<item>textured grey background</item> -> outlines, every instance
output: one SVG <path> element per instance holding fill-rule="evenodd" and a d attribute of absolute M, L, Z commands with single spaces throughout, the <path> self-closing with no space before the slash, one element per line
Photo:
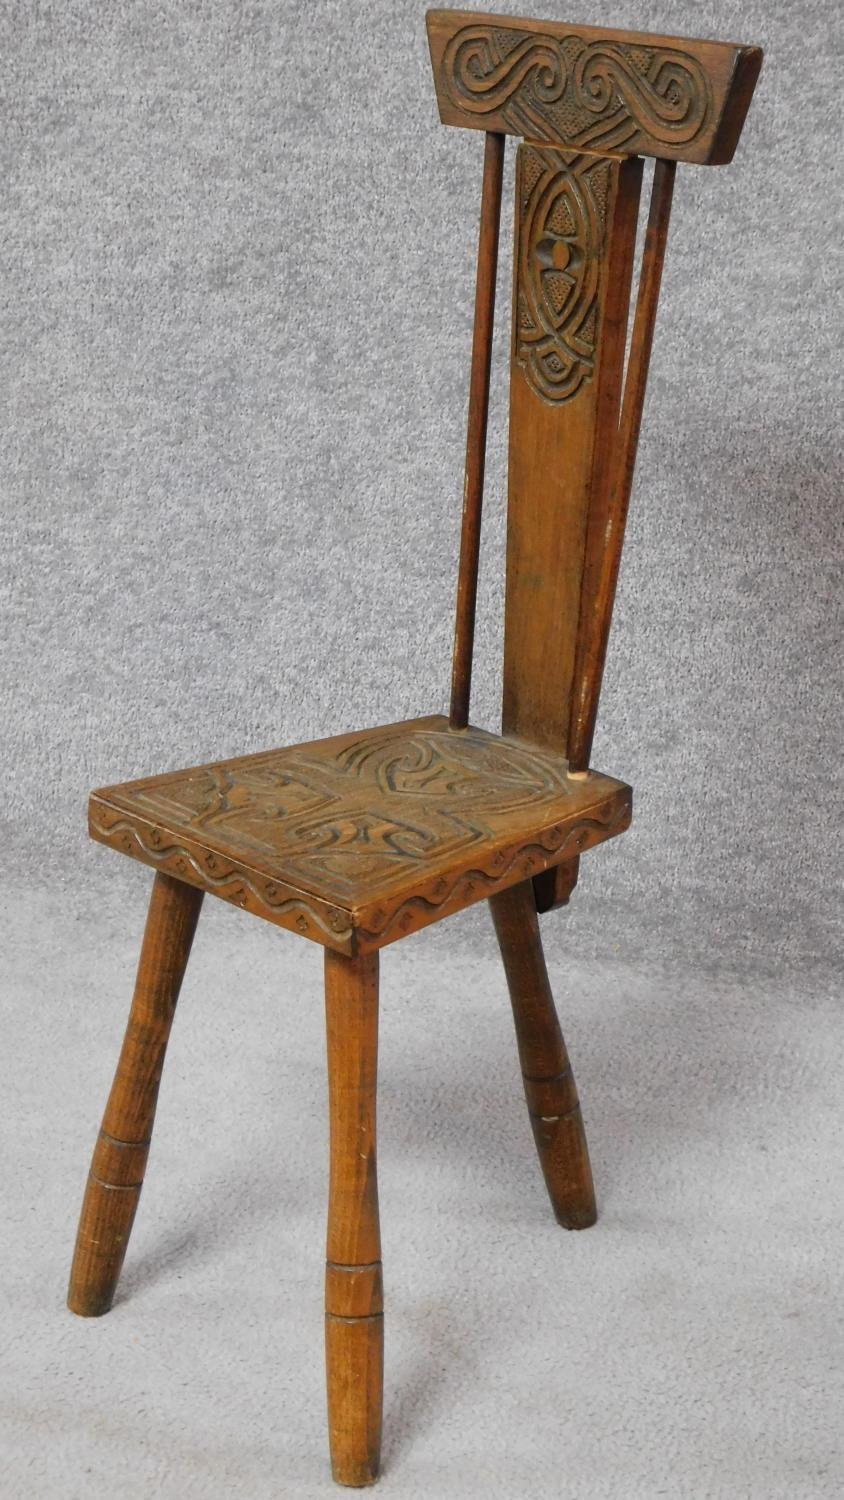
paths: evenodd
<path fill-rule="evenodd" d="M 6 289 L 3 525 L 11 626 L 3 662 L 7 860 L 48 859 L 52 886 L 74 874 L 89 889 L 112 876 L 116 862 L 85 843 L 83 806 L 91 785 L 442 707 L 447 695 L 481 136 L 438 128 L 420 6 L 219 4 L 5 6 Z M 637 832 L 590 858 L 580 899 L 579 942 L 618 946 L 646 939 L 661 952 L 815 958 L 828 948 L 835 911 L 833 795 L 839 773 L 841 462 L 835 395 L 841 219 L 830 160 L 839 125 L 824 6 L 633 5 L 594 5 L 590 20 L 757 39 L 770 53 L 736 162 L 727 170 L 681 170 L 638 482 L 594 760 L 637 788 Z M 503 559 L 506 317 L 500 323 L 474 718 L 492 728 L 498 720 Z"/>
<path fill-rule="evenodd" d="M 161 1125 L 123 1302 L 106 1323 L 82 1326 L 61 1314 L 61 1289 L 84 1165 L 123 1023 L 147 888 L 146 873 L 85 841 L 85 793 L 104 782 L 439 708 L 447 697 L 481 137 L 438 127 L 420 5 L 216 1 L 4 4 L 0 8 L 3 210 L 1 367 L 3 862 L 5 876 L 3 1125 L 13 1166 L 8 1264 L 8 1495 L 146 1496 L 323 1495 L 318 1267 L 325 1151 L 318 952 L 208 902 L 162 1097 Z M 382 1150 L 390 1320 L 387 1494 L 769 1497 L 837 1494 L 832 1286 L 842 1194 L 831 1173 L 839 1070 L 841 695 L 840 192 L 835 180 L 841 78 L 829 37 L 836 10 L 822 3 L 593 3 L 560 18 L 761 42 L 768 59 L 734 165 L 680 170 L 646 423 L 594 761 L 637 788 L 634 831 L 588 857 L 572 910 L 543 924 L 590 1121 L 604 1216 L 590 1235 L 561 1237 L 549 1220 L 521 1114 L 500 976 L 480 909 L 386 954 Z M 497 726 L 504 524 L 506 315 L 499 322 L 474 719 Z"/>

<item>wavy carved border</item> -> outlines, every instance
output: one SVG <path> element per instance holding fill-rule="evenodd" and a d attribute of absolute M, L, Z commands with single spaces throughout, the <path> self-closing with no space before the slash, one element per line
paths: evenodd
<path fill-rule="evenodd" d="M 392 908 L 382 901 L 361 912 L 357 936 L 361 949 L 380 947 L 493 894 L 517 882 L 531 877 L 571 856 L 619 834 L 630 825 L 632 813 L 630 792 L 624 792 L 607 804 L 605 818 L 594 810 L 561 827 L 558 823 L 514 848 L 497 851 L 486 867 L 473 867 L 449 877 L 440 877 Z"/>
<path fill-rule="evenodd" d="M 135 822 L 122 814 L 108 822 L 95 814 L 103 811 L 101 804 L 92 804 L 89 814 L 89 829 L 93 838 L 121 852 L 185 880 L 244 909 L 257 909 L 256 914 L 343 951 L 350 951 L 352 942 L 352 915 L 345 909 L 313 901 L 280 882 L 246 871 L 236 862 L 224 860 L 212 851 L 176 842 L 161 843 L 159 830 L 152 828 L 144 836 Z M 317 928 L 322 937 L 311 931 L 311 926 Z"/>
<path fill-rule="evenodd" d="M 126 815 L 93 800 L 89 812 L 89 829 L 93 839 L 288 929 L 347 954 L 374 950 L 546 869 L 626 830 L 631 820 L 631 793 L 626 789 L 572 822 L 559 822 L 531 836 L 526 842 L 496 850 L 485 863 L 425 882 L 410 895 L 378 900 L 356 912 L 321 902 L 280 882 L 249 871 L 209 850 L 179 842 L 165 842 L 160 829 L 140 826 Z"/>

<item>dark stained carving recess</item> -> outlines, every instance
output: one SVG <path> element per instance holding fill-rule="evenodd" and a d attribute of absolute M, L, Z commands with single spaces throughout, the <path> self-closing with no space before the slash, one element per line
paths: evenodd
<path fill-rule="evenodd" d="M 513 131 L 529 139 L 553 139 L 601 153 L 636 150 L 637 136 L 666 147 L 688 146 L 707 126 L 710 109 L 709 90 L 705 73 L 694 57 L 668 45 L 625 45 L 602 40 L 588 41 L 574 34 L 562 37 L 479 23 L 464 27 L 453 36 L 445 51 L 443 65 L 446 88 L 455 106 L 476 116 L 499 114 Z"/>
<path fill-rule="evenodd" d="M 518 189 L 519 199 L 516 306 L 516 360 L 534 390 L 549 403 L 570 400 L 592 375 L 598 334 L 601 249 L 604 242 L 611 163 L 605 160 L 525 146 L 520 153 Z"/>
<path fill-rule="evenodd" d="M 454 910 L 618 832 L 629 822 L 629 791 L 619 782 L 595 775 L 588 785 L 569 780 L 564 757 L 474 728 L 453 733 L 439 716 L 192 769 L 98 791 L 91 798 L 90 829 L 95 839 L 259 915 L 342 951 L 355 944 L 354 929 L 362 928 L 361 941 L 375 947 L 433 919 L 443 908 Z"/>

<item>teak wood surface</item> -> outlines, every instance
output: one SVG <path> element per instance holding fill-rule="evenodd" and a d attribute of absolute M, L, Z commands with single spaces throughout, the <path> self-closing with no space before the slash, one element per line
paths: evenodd
<path fill-rule="evenodd" d="M 591 767 L 590 758 L 642 417 L 677 162 L 723 164 L 734 152 L 762 59 L 756 48 L 462 12 L 432 11 L 427 21 L 440 118 L 447 124 L 485 130 L 484 157 L 450 711 L 106 787 L 91 794 L 90 836 L 156 872 L 128 1028 L 85 1190 L 68 1298 L 72 1311 L 94 1317 L 111 1307 L 141 1191 L 167 1043 L 204 893 L 220 897 L 324 947 L 330 1136 L 324 1326 L 332 1474 L 345 1486 L 370 1485 L 379 1473 L 383 1382 L 384 1303 L 376 1161 L 376 1109 L 379 949 L 474 902 L 489 899 L 509 990 L 529 1117 L 553 1212 L 567 1229 L 588 1228 L 597 1215 L 591 1169 L 574 1077 L 551 994 L 537 916 L 570 900 L 584 851 L 624 831 L 631 818 L 631 788 Z M 502 732 L 496 735 L 469 723 L 505 136 L 523 136 L 517 155 L 510 366 L 510 420 Z M 657 157 L 628 354 L 625 362 L 643 162 Z"/>

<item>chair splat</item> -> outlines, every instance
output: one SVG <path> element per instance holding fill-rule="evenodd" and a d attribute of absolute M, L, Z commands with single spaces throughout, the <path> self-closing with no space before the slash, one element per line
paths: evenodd
<path fill-rule="evenodd" d="M 640 158 L 624 160 L 525 144 L 518 149 L 516 176 L 516 225 L 510 379 L 509 481 L 502 724 L 504 731 L 566 754 L 589 517 L 593 505 L 605 504 L 616 446 L 628 311 L 642 171 Z"/>

